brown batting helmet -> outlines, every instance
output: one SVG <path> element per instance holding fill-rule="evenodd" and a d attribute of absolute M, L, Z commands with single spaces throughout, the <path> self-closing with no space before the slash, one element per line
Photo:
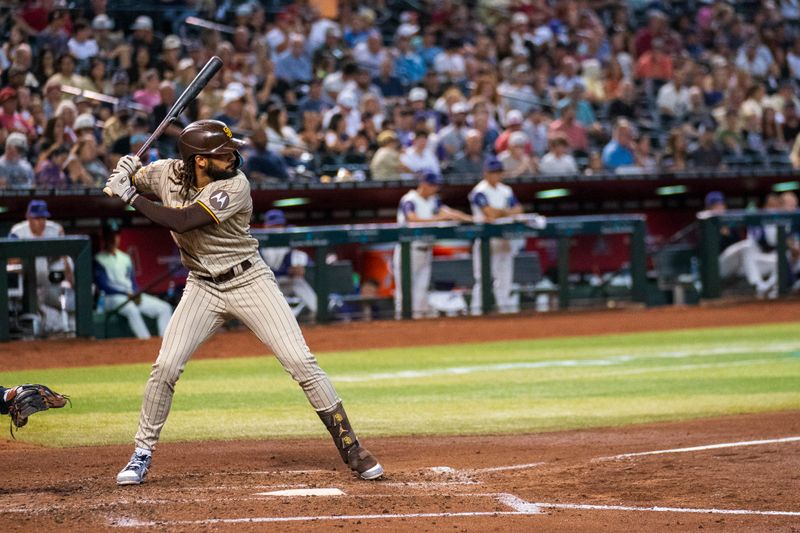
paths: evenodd
<path fill-rule="evenodd" d="M 231 153 L 235 153 L 238 159 L 242 159 L 237 150 L 246 144 L 243 140 L 233 138 L 230 128 L 222 122 L 215 120 L 199 120 L 188 125 L 180 134 L 178 140 L 178 148 L 181 156 L 184 161 L 191 159 L 193 155 L 215 155 Z"/>

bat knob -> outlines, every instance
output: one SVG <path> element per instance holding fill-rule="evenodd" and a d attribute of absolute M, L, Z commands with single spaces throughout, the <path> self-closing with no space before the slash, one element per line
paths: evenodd
<path fill-rule="evenodd" d="M 107 196 L 112 197 L 114 196 L 113 191 L 107 186 L 103 188 L 103 191 Z"/>

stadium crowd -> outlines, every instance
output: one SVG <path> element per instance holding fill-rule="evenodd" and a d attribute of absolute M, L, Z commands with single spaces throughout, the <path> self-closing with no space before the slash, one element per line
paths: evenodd
<path fill-rule="evenodd" d="M 479 177 L 486 157 L 498 156 L 507 177 L 612 172 L 679 172 L 694 169 L 763 165 L 800 167 L 800 98 L 800 5 L 799 1 L 645 0 L 479 0 L 460 2 L 449 0 L 340 2 L 337 18 L 325 18 L 309 1 L 210 1 L 132 2 L 33 0 L 5 10 L 0 21 L 3 38 L 0 53 L 0 188 L 100 187 L 120 156 L 137 151 L 208 57 L 220 55 L 225 65 L 199 98 L 142 159 L 176 156 L 175 138 L 186 121 L 216 117 L 249 140 L 244 169 L 253 181 L 305 179 L 398 179 L 426 170 Z"/>

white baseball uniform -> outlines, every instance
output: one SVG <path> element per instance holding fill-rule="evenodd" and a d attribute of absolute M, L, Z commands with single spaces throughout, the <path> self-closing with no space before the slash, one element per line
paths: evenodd
<path fill-rule="evenodd" d="M 54 283 L 50 281 L 50 272 L 64 272 L 68 266 L 74 272 L 74 264 L 72 258 L 68 256 L 60 257 L 47 257 L 41 256 L 34 259 L 36 277 L 37 302 L 43 321 L 43 331 L 47 333 L 57 333 L 74 331 L 74 292 L 73 288 L 63 289 L 60 283 Z M 64 236 L 64 230 L 61 225 L 50 220 L 45 220 L 45 226 L 41 235 L 34 235 L 27 220 L 14 224 L 9 233 L 9 238 L 32 239 L 42 238 L 47 239 L 56 239 Z M 66 297 L 66 309 L 62 309 L 61 297 L 64 292 Z M 65 322 L 64 311 L 68 314 Z"/>
<path fill-rule="evenodd" d="M 182 262 L 190 271 L 182 298 L 167 327 L 159 354 L 146 385 L 138 431 L 135 439 L 137 448 L 154 449 L 170 409 L 175 384 L 192 354 L 206 340 L 229 318 L 237 318 L 256 334 L 273 352 L 286 371 L 299 383 L 312 406 L 318 411 L 329 410 L 341 402 L 332 384 L 307 346 L 294 315 L 277 285 L 274 275 L 259 256 L 258 241 L 250 235 L 249 225 L 253 209 L 249 182 L 242 172 L 229 179 L 215 181 L 200 189 L 191 188 L 188 200 L 180 195 L 181 186 L 176 176 L 182 160 L 159 160 L 137 171 L 132 181 L 139 192 L 155 194 L 167 208 L 185 208 L 196 203 L 208 212 L 216 223 L 172 236 L 180 250 Z"/>
<path fill-rule="evenodd" d="M 492 238 L 490 242 L 491 258 L 491 271 L 493 279 L 493 289 L 496 306 L 500 312 L 516 312 L 519 304 L 512 298 L 511 289 L 513 278 L 513 263 L 515 251 L 512 241 L 506 239 Z M 476 223 L 485 223 L 485 217 L 481 208 L 487 206 L 499 209 L 508 209 L 520 204 L 509 186 L 500 182 L 494 187 L 483 179 L 472 190 L 469 194 L 469 201 L 471 206 L 473 218 Z M 471 301 L 471 312 L 474 316 L 482 313 L 481 280 L 481 239 L 476 239 L 472 250 L 474 283 Z"/>
<path fill-rule="evenodd" d="M 432 249 L 432 243 L 418 242 L 411 242 L 411 275 L 412 317 L 417 318 L 429 315 L 428 292 L 430 282 L 433 256 Z M 407 215 L 414 212 L 419 219 L 430 219 L 439 213 L 442 203 L 438 195 L 433 195 L 426 199 L 415 189 L 409 191 L 401 198 L 397 213 L 397 224 L 404 225 L 408 223 Z M 395 312 L 398 319 L 402 312 L 401 250 L 399 244 L 395 246 L 393 257 L 393 270 L 395 282 Z"/>

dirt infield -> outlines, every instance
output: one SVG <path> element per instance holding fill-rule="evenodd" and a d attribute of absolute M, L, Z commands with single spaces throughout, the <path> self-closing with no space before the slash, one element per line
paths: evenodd
<path fill-rule="evenodd" d="M 185 443 L 161 444 L 146 484 L 136 487 L 117 487 L 113 478 L 130 453 L 130 446 L 47 449 L 0 437 L 0 529 L 86 531 L 108 530 L 227 531 L 533 531 L 689 531 L 800 531 L 800 411 L 668 423 L 510 436 L 367 438 L 366 443 L 381 459 L 388 474 L 379 482 L 358 481 L 345 469 L 321 428 L 319 439 Z M 796 301 L 722 308 L 661 309 L 492 318 L 404 323 L 386 322 L 306 328 L 309 345 L 316 351 L 374 347 L 561 336 L 790 321 L 800 319 L 800 305 Z M 0 344 L 0 366 L 6 370 L 153 360 L 158 341 L 68 341 Z M 220 333 L 200 351 L 200 358 L 265 353 L 249 332 Z M 340 491 L 339 495 L 297 496 L 266 494 L 277 491 L 312 489 Z"/>

